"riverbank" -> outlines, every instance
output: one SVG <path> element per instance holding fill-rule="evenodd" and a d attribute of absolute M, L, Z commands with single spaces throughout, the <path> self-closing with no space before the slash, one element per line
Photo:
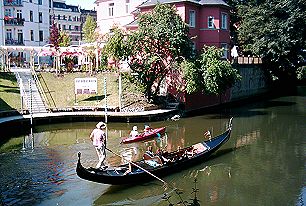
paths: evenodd
<path fill-rule="evenodd" d="M 139 112 L 109 112 L 105 113 L 104 111 L 91 111 L 67 112 L 45 113 L 39 113 L 31 115 L 30 114 L 24 115 L 18 115 L 2 117 L 0 119 L 0 130 L 2 135 L 9 136 L 25 133 L 37 125 L 50 124 L 65 122 L 78 122 L 93 121 L 116 122 L 144 122 L 161 121 L 169 119 L 179 112 L 177 110 L 167 109 L 158 109 L 154 110 Z"/>

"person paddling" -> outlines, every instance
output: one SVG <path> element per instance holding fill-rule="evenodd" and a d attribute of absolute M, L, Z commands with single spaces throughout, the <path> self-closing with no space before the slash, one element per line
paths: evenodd
<path fill-rule="evenodd" d="M 91 132 L 90 137 L 90 138 L 98 156 L 99 160 L 98 165 L 97 163 L 96 168 L 105 169 L 107 168 L 104 163 L 106 156 L 105 148 L 106 146 L 106 135 L 104 131 L 102 130 L 106 128 L 106 124 L 103 122 L 99 122 L 98 124 L 97 122 L 96 128 Z"/>

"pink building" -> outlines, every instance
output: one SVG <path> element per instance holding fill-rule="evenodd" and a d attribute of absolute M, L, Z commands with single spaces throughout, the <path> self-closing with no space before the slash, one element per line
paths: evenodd
<path fill-rule="evenodd" d="M 133 30 L 137 29 L 137 23 L 136 19 L 138 13 L 147 12 L 153 9 L 158 2 L 173 5 L 176 7 L 178 13 L 189 26 L 190 37 L 193 37 L 192 40 L 196 49 L 201 50 L 204 45 L 214 45 L 220 48 L 224 48 L 224 58 L 229 58 L 230 40 L 229 20 L 230 14 L 230 7 L 222 0 L 145 0 L 97 0 L 97 22 L 102 33 L 107 33 L 114 24 L 121 27 L 129 30 Z M 179 73 L 177 74 L 171 73 L 167 78 L 163 85 L 161 85 L 163 94 L 171 94 L 180 102 L 184 103 L 185 107 L 185 110 L 190 111 L 209 106 L 221 104 L 219 102 L 226 102 L 230 100 L 230 90 L 220 97 L 213 95 L 209 96 L 199 93 L 190 95 L 177 90 L 177 86 L 184 84 Z"/>
<path fill-rule="evenodd" d="M 170 4 L 175 6 L 178 13 L 187 24 L 189 24 L 190 30 L 190 36 L 193 37 L 193 41 L 196 49 L 200 50 L 204 45 L 214 45 L 220 48 L 224 48 L 225 50 L 224 57 L 229 58 L 229 53 L 228 51 L 230 42 L 229 19 L 229 11 L 230 7 L 222 0 L 149 0 L 138 6 L 141 12 L 145 12 L 152 9 L 157 2 Z"/>
<path fill-rule="evenodd" d="M 108 33 L 114 25 L 131 30 L 137 29 L 137 23 L 134 18 L 137 18 L 137 13 L 142 12 L 146 12 L 152 9 L 158 2 L 174 5 L 176 8 L 178 13 L 186 23 L 188 23 L 190 27 L 190 36 L 193 37 L 193 41 L 196 49 L 200 50 L 205 45 L 214 45 L 220 48 L 224 48 L 224 57 L 229 58 L 230 37 L 229 24 L 229 5 L 222 0 L 115 0 L 96 0 L 97 8 L 97 21 L 99 29 L 102 34 Z"/>

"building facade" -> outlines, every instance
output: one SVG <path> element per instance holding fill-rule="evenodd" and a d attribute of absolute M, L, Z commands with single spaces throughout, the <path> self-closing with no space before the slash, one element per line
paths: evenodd
<path fill-rule="evenodd" d="M 48 41 L 49 33 L 49 1 L 43 0 L 23 0 L 25 1 L 17 0 L 3 0 L 4 19 L 3 23 L 4 25 L 3 29 L 5 33 L 4 38 L 5 38 L 4 45 L 13 45 L 36 46 L 41 46 L 45 45 Z"/>
<path fill-rule="evenodd" d="M 64 0 L 53 0 L 53 5 L 51 10 L 50 15 L 51 22 L 54 21 L 60 31 L 64 31 L 65 32 L 70 36 L 71 40 L 71 45 L 79 45 L 81 40 L 81 15 L 80 8 L 77 6 L 71 5 L 67 5 Z"/>
<path fill-rule="evenodd" d="M 96 0 L 97 8 L 97 20 L 98 26 L 102 34 L 108 33 L 114 25 L 131 30 L 137 29 L 137 14 L 152 10 L 157 3 L 164 3 L 172 5 L 177 9 L 177 12 L 188 25 L 189 23 L 190 31 L 190 37 L 192 37 L 195 48 L 199 50 L 205 45 L 214 45 L 220 48 L 224 48 L 224 58 L 229 58 L 230 37 L 229 22 L 229 13 L 230 7 L 222 0 L 145 0 L 133 0 L 135 1 L 127 0 Z"/>
<path fill-rule="evenodd" d="M 0 15 L 0 22 L 1 30 L 0 45 L 7 46 L 43 46 L 47 44 L 49 36 L 49 14 L 50 0 L 1 0 Z M 14 52 L 10 54 L 11 60 L 13 62 L 21 62 L 29 59 L 29 53 L 21 51 L 19 52 Z"/>
<path fill-rule="evenodd" d="M 1 28 L 0 33 L 0 45 L 4 45 L 5 43 L 5 37 L 4 39 L 5 35 L 4 18 L 4 2 L 0 0 L 0 30 Z"/>
<path fill-rule="evenodd" d="M 116 25 L 122 28 L 126 27 L 125 26 L 133 21 L 138 11 L 137 7 L 144 2 L 146 1 L 144 0 L 98 0 L 96 1 L 97 7 L 97 25 L 101 34 L 105 34 L 109 32 L 112 27 Z"/>

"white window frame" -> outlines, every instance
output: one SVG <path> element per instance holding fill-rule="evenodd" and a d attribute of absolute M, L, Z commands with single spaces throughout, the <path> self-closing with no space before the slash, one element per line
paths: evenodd
<path fill-rule="evenodd" d="M 13 39 L 12 30 L 13 29 L 6 29 L 6 40 L 10 40 Z"/>
<path fill-rule="evenodd" d="M 16 17 L 20 19 L 22 19 L 22 11 L 21 10 L 17 10 L 17 14 Z"/>
<path fill-rule="evenodd" d="M 228 28 L 228 17 L 227 13 L 221 13 L 221 29 L 227 30 Z"/>
<path fill-rule="evenodd" d="M 34 35 L 34 30 L 30 30 L 30 41 L 34 41 L 35 40 Z"/>
<path fill-rule="evenodd" d="M 10 9 L 5 9 L 5 14 L 3 15 L 10 17 L 14 16 L 11 14 L 13 14 L 12 9 L 8 8 Z"/>
<path fill-rule="evenodd" d="M 221 43 L 221 47 L 223 50 L 223 54 L 222 58 L 228 59 L 226 58 L 228 58 L 229 50 L 228 52 L 229 48 L 229 47 L 227 43 Z"/>
<path fill-rule="evenodd" d="M 39 30 L 39 41 L 42 42 L 44 41 L 44 37 L 43 30 Z"/>
<path fill-rule="evenodd" d="M 32 15 L 34 15 L 33 11 L 30 10 L 30 14 L 29 18 L 30 22 L 34 22 L 34 16 Z"/>
<path fill-rule="evenodd" d="M 108 9 L 109 11 L 109 16 L 114 16 L 114 3 L 109 3 L 108 7 L 109 5 Z"/>
<path fill-rule="evenodd" d="M 39 17 L 38 15 L 39 23 L 43 23 L 43 13 L 41 12 L 38 13 Z"/>
<path fill-rule="evenodd" d="M 207 24 L 208 28 L 213 29 L 211 28 L 215 28 L 214 23 L 214 17 L 213 16 L 209 16 L 208 19 L 207 23 L 208 25 Z"/>
<path fill-rule="evenodd" d="M 196 12 L 193 10 L 189 10 L 189 27 L 194 28 L 195 28 L 196 22 L 195 23 L 196 19 Z"/>

